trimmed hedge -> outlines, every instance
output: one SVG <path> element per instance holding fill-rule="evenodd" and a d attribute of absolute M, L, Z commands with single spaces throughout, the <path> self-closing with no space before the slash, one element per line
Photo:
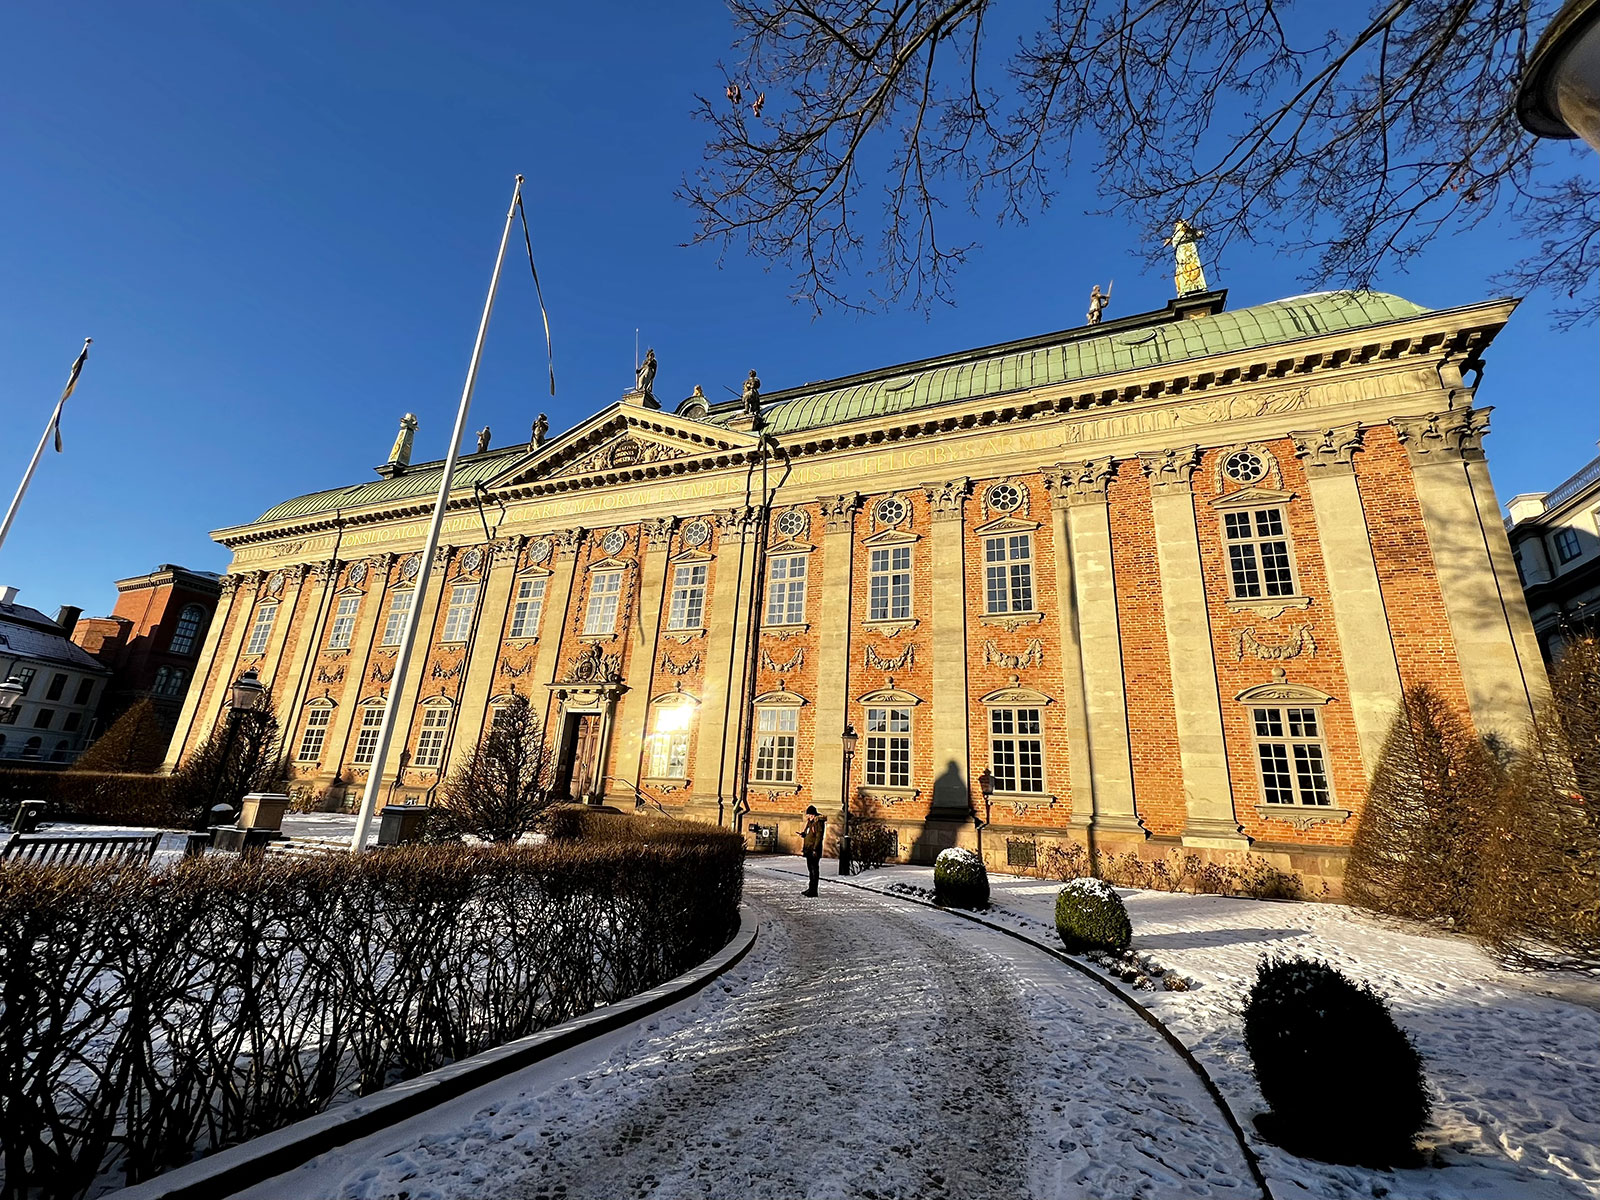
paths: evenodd
<path fill-rule="evenodd" d="M 23 800 L 40 799 L 47 801 L 49 819 L 95 824 L 187 828 L 193 823 L 192 814 L 178 804 L 173 776 L 70 770 L 40 770 L 0 768 L 0 819 L 8 823 Z"/>
<path fill-rule="evenodd" d="M 405 846 L 362 855 L 203 857 L 160 869 L 0 867 L 0 1168 L 0 1194 L 68 1200 L 100 1185 L 137 1182 L 194 1157 L 312 1115 L 340 1097 L 369 1092 L 582 1014 L 670 979 L 717 951 L 737 930 L 744 848 L 736 835 L 710 830 L 668 838 L 543 847 Z"/>
<path fill-rule="evenodd" d="M 1256 1121 L 1264 1136 L 1296 1153 L 1336 1162 L 1376 1166 L 1404 1164 L 1415 1158 L 1414 1141 L 1428 1120 L 1430 1107 L 1420 1055 L 1408 1036 L 1396 1025 L 1383 998 L 1367 984 L 1356 984 L 1327 963 L 1305 958 L 1263 957 L 1244 1009 L 1244 1034 L 1259 1086 L 1272 1112 Z"/>
<path fill-rule="evenodd" d="M 952 907 L 980 909 L 989 904 L 990 888 L 984 863 L 974 851 L 958 847 L 944 850 L 936 858 L 934 870 L 934 898 L 936 903 Z"/>
<path fill-rule="evenodd" d="M 1066 882 L 1057 895 L 1055 918 L 1057 930 L 1067 950 L 1077 952 L 1100 950 L 1119 953 L 1130 947 L 1132 934 L 1131 923 L 1122 899 L 1110 884 L 1098 879 L 1083 877 Z"/>

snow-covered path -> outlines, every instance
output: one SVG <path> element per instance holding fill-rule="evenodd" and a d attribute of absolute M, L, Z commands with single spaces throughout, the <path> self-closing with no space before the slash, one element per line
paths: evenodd
<path fill-rule="evenodd" d="M 818 900 L 800 898 L 794 879 L 751 865 L 745 894 L 764 925 L 754 952 L 701 995 L 597 1042 L 505 1079 L 242 1194 L 253 1197 L 499 1197 L 532 1200 L 613 1200 L 644 1196 L 936 1198 L 1257 1196 L 1235 1137 L 1198 1080 L 1158 1035 L 1129 1010 L 1071 969 L 1013 940 L 916 905 L 854 889 L 826 886 Z"/>

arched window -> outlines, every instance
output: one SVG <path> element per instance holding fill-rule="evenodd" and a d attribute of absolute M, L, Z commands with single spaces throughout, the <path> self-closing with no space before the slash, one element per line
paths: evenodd
<path fill-rule="evenodd" d="M 21 757 L 25 759 L 40 759 L 42 740 L 38 735 L 27 739 L 23 747 Z"/>
<path fill-rule="evenodd" d="M 153 693 L 158 696 L 171 697 L 181 693 L 186 677 L 185 672 L 180 668 L 162 666 L 157 670 L 152 687 Z"/>
<path fill-rule="evenodd" d="M 64 739 L 59 741 L 52 754 L 51 761 L 56 762 L 66 762 L 70 743 Z"/>
<path fill-rule="evenodd" d="M 193 654 L 206 618 L 206 610 L 201 604 L 189 604 L 182 610 L 169 643 L 169 652 L 176 654 Z"/>

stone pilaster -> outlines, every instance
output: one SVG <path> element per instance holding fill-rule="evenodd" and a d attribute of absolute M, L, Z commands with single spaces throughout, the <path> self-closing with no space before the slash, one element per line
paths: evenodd
<path fill-rule="evenodd" d="M 1095 834 L 1144 836 L 1135 805 L 1107 489 L 1115 468 L 1112 457 L 1061 463 L 1045 471 L 1043 478 L 1052 498 L 1065 689 L 1064 703 L 1068 730 L 1069 776 L 1074 792 L 1074 808 L 1088 818 Z"/>
<path fill-rule="evenodd" d="M 1488 409 L 1461 408 L 1390 419 L 1410 458 L 1414 485 L 1473 720 L 1480 736 L 1497 735 L 1517 745 L 1527 741 L 1533 700 L 1547 688 L 1535 645 L 1531 646 L 1531 662 L 1524 663 L 1511 610 L 1526 607 L 1519 588 L 1505 594 L 1492 543 L 1505 540 L 1498 511 L 1480 512 L 1480 495 L 1468 470 L 1472 463 L 1482 464 L 1481 438 L 1488 430 Z M 1485 476 L 1482 490 L 1492 502 L 1492 491 Z M 1490 535 L 1488 525 L 1500 530 L 1498 540 Z M 1531 626 L 1523 637 L 1531 641 Z M 1515 584 L 1514 566 L 1508 574 Z"/>
<path fill-rule="evenodd" d="M 736 790 L 740 726 L 746 698 L 745 675 L 748 660 L 749 606 L 756 564 L 759 509 L 743 505 L 718 515 L 719 534 L 706 620 L 706 658 L 693 769 L 691 803 L 709 815 L 714 808 L 719 824 L 731 818 L 729 804 Z"/>
<path fill-rule="evenodd" d="M 1192 490 L 1192 476 L 1201 458 L 1197 445 L 1138 454 L 1143 469 L 1151 484 L 1151 499 L 1187 815 L 1182 841 L 1187 846 L 1240 850 L 1248 845 L 1235 816 Z"/>
<path fill-rule="evenodd" d="M 529 700 L 534 710 L 543 712 L 543 725 L 547 742 L 556 737 L 554 689 L 542 686 L 555 683 L 563 641 L 571 626 L 570 606 L 572 602 L 579 550 L 585 531 L 581 526 L 532 539 L 529 552 L 534 561 L 548 563 L 552 570 L 541 614 L 540 630 Z M 554 745 L 551 753 L 559 753 L 560 746 Z M 492 690 L 498 694 L 501 689 L 496 685 Z"/>
<path fill-rule="evenodd" d="M 239 596 L 231 611 L 235 618 L 218 653 L 217 668 L 212 673 L 211 687 L 203 698 L 193 744 L 203 742 L 220 719 L 229 697 L 229 689 L 240 670 L 240 654 L 246 642 L 264 580 L 263 572 L 256 571 L 243 574 L 238 585 Z"/>
<path fill-rule="evenodd" d="M 219 604 L 212 616 L 201 652 L 162 767 L 163 772 L 176 769 L 193 732 L 202 703 L 220 687 L 219 681 L 213 678 L 219 652 L 233 614 L 241 576 L 228 573 L 222 577 Z"/>
<path fill-rule="evenodd" d="M 945 815 L 969 813 L 972 809 L 968 704 L 964 504 L 971 487 L 969 478 L 963 477 L 946 482 L 923 485 L 932 517 L 931 547 L 932 667 L 931 734 L 935 753 L 932 807 Z"/>
<path fill-rule="evenodd" d="M 268 579 L 269 596 L 280 601 L 259 669 L 262 682 L 268 686 L 280 722 L 292 719 L 282 708 L 293 687 L 293 665 L 282 662 L 289 634 L 295 624 L 300 600 L 309 571 L 308 564 L 297 564 L 274 572 Z"/>
<path fill-rule="evenodd" d="M 823 529 L 820 548 L 822 579 L 820 614 L 812 619 L 817 632 L 817 688 L 811 720 L 813 739 L 813 801 L 822 813 L 837 812 L 842 806 L 843 751 L 840 737 L 846 722 L 851 634 L 854 616 L 851 610 L 854 551 L 854 517 L 862 499 L 857 492 L 821 498 Z"/>
<path fill-rule="evenodd" d="M 674 519 L 669 517 L 646 520 L 640 530 L 640 585 L 635 617 L 625 634 L 629 648 L 626 673 L 631 685 L 618 702 L 615 731 L 615 774 L 637 788 L 642 772 L 642 749 L 649 714 L 662 613 L 668 573 L 668 552 Z M 631 792 L 617 798 L 624 808 L 631 807 L 637 793 Z"/>
<path fill-rule="evenodd" d="M 522 547 L 527 538 L 519 535 L 499 542 L 491 542 L 482 547 L 481 588 L 479 615 L 465 672 L 451 745 L 451 762 L 444 765 L 439 778 L 446 778 L 455 763 L 465 761 L 474 751 L 482 738 L 488 701 L 494 688 L 494 677 L 501 650 Z"/>
<path fill-rule="evenodd" d="M 1362 448 L 1363 432 L 1358 422 L 1337 427 L 1289 433 L 1306 473 L 1342 656 L 1350 709 L 1356 726 L 1364 770 L 1370 781 L 1400 702 L 1402 687 L 1363 507 L 1353 467 L 1353 456 Z"/>

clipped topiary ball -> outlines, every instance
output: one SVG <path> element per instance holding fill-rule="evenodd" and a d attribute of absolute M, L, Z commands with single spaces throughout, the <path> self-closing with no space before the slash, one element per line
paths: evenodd
<path fill-rule="evenodd" d="M 1111 885 L 1100 879 L 1083 877 L 1066 882 L 1058 894 L 1056 904 L 1056 927 L 1067 949 L 1076 952 L 1099 950 L 1120 953 L 1130 946 L 1132 933 L 1131 923 L 1122 899 Z"/>
<path fill-rule="evenodd" d="M 1420 1056 L 1407 1034 L 1396 1025 L 1383 998 L 1367 984 L 1356 984 L 1328 964 L 1310 958 L 1263 958 L 1244 1010 L 1244 1035 L 1259 1086 L 1272 1111 L 1256 1121 L 1264 1136 L 1295 1153 L 1337 1162 L 1373 1166 L 1401 1165 L 1416 1159 L 1415 1140 L 1429 1118 L 1430 1105 Z"/>
<path fill-rule="evenodd" d="M 962 847 L 943 850 L 936 858 L 934 872 L 935 903 L 948 906 L 975 909 L 986 907 L 989 901 L 990 889 L 983 860 L 973 851 Z"/>

